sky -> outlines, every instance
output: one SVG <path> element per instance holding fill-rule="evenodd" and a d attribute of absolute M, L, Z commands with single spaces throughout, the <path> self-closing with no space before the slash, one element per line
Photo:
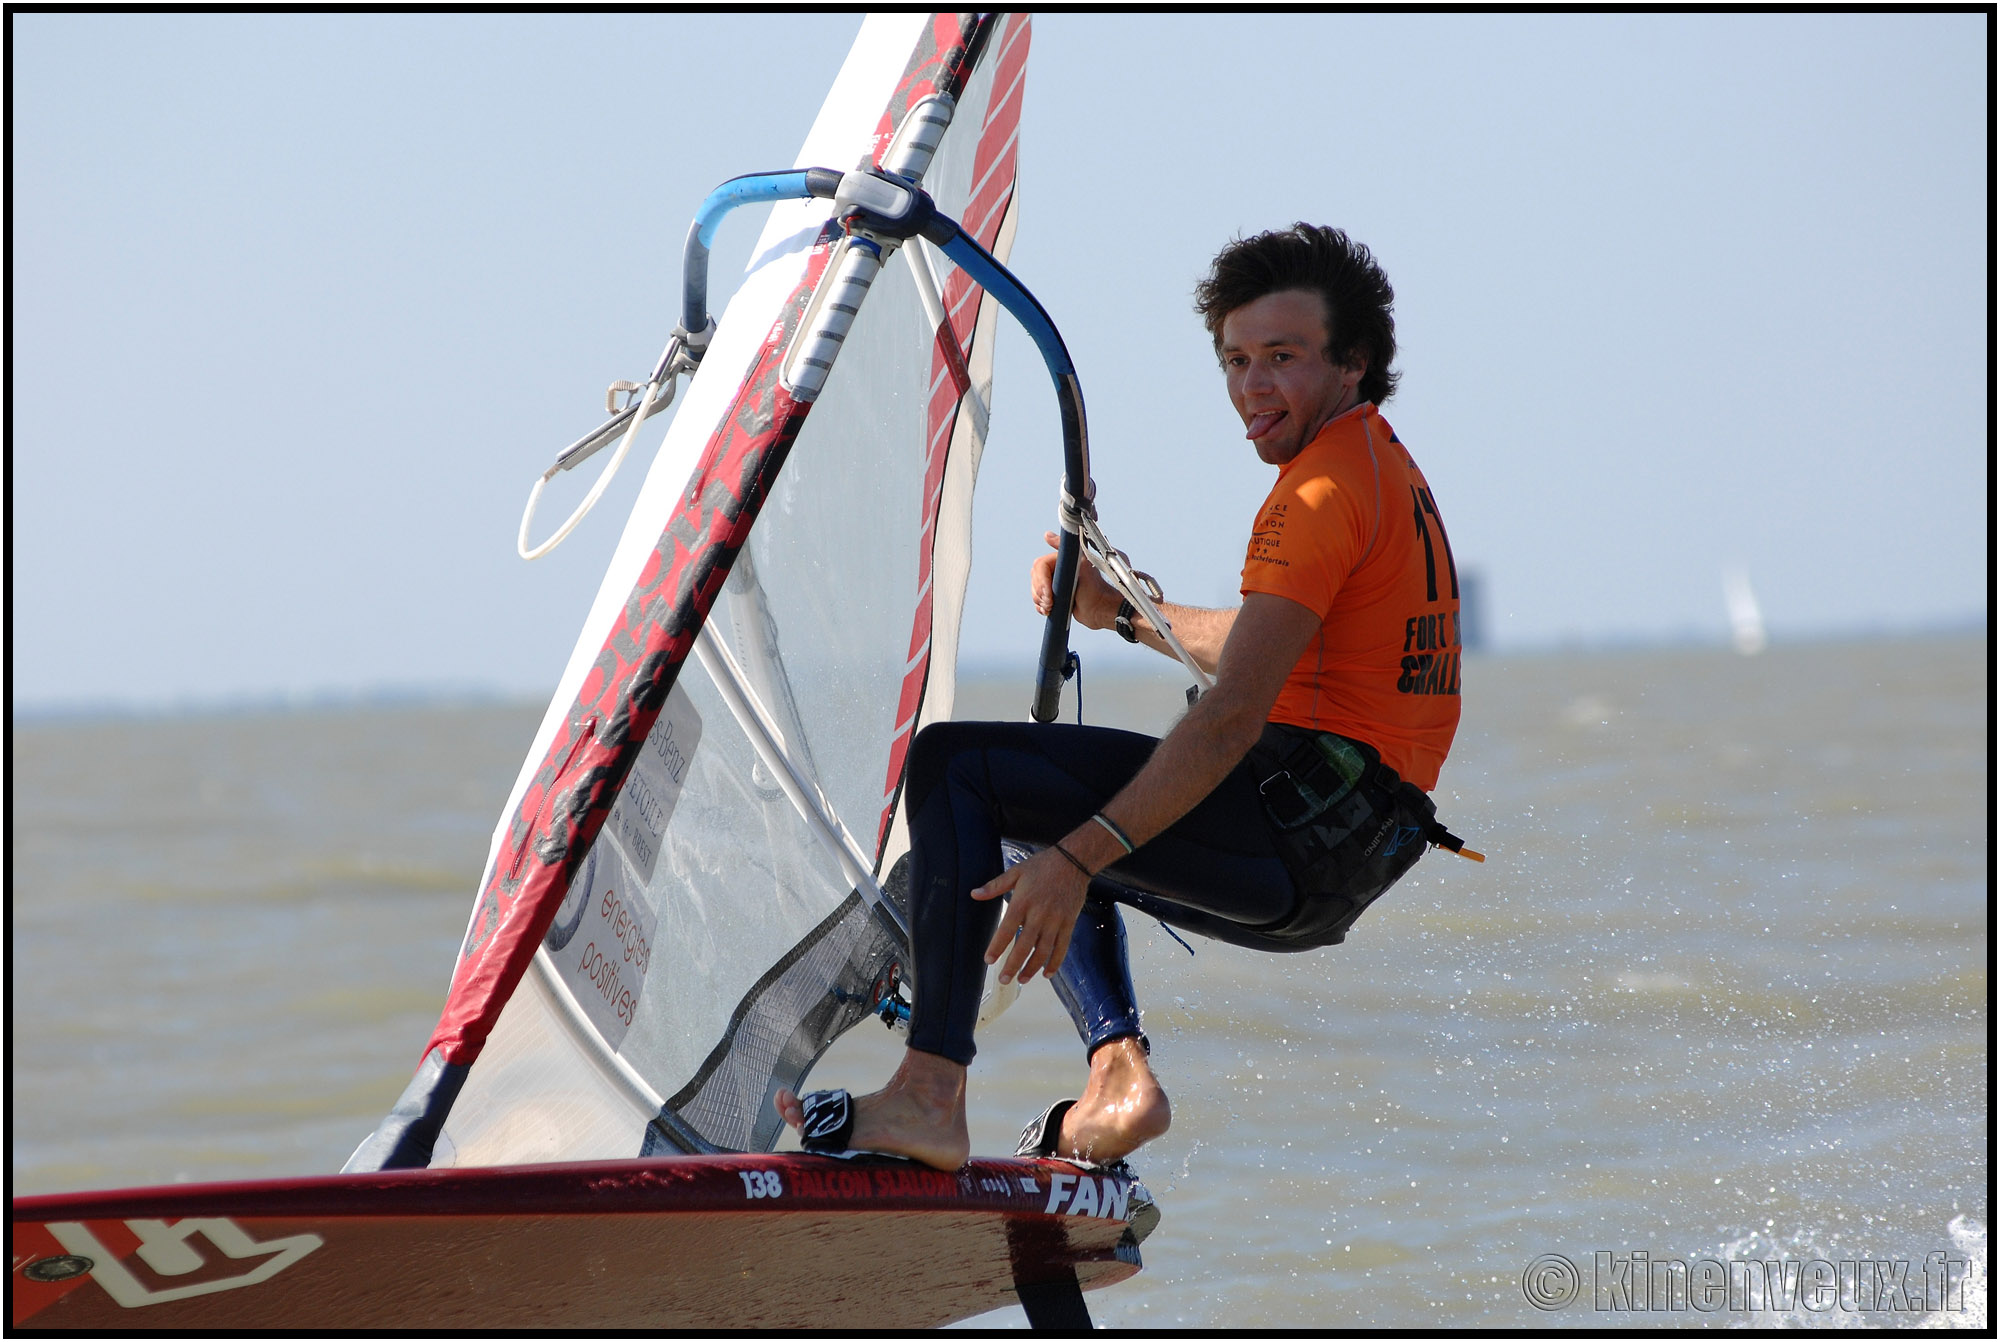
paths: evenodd
<path fill-rule="evenodd" d="M 1011 264 L 1061 326 L 1086 390 L 1101 515 L 1110 537 L 1182 602 L 1233 602 L 1246 533 L 1272 477 L 1244 440 L 1189 295 L 1215 251 L 1233 237 L 1302 220 L 1334 224 L 1371 246 L 1396 288 L 1402 388 L 1383 409 L 1430 479 L 1462 569 L 1479 574 L 1495 650 L 1726 638 L 1722 569 L 1747 571 L 1775 641 L 1980 623 L 1989 617 L 1989 151 L 1986 15 L 1360 15 L 1038 16 L 1020 134 L 1020 229 Z M 566 660 L 660 430 L 565 547 L 531 565 L 513 553 L 527 487 L 561 447 L 600 421 L 606 384 L 646 374 L 675 321 L 681 241 L 698 201 L 726 176 L 790 164 L 860 22 L 854 15 L 16 14 L 12 14 L 9 641 L 15 709 L 148 708 L 384 693 L 548 694 Z M 1026 335 L 1002 322 L 962 650 L 964 667 L 1028 675 L 1040 639 L 1024 575 L 1051 521 L 1061 453 L 1054 398 Z M 720 297 L 762 223 L 725 224 L 713 270 Z M 553 486 L 541 514 L 550 525 L 587 489 L 595 464 Z M 1145 655 L 1085 632 L 1092 666 Z"/>

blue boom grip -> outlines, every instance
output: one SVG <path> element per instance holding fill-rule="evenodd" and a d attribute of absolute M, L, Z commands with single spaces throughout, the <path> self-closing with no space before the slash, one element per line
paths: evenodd
<path fill-rule="evenodd" d="M 1036 299 L 1001 264 L 954 224 L 950 239 L 939 249 L 984 289 L 993 294 L 1027 331 L 1056 380 L 1074 375 L 1074 365 L 1052 320 Z"/>
<path fill-rule="evenodd" d="M 750 174 L 726 180 L 704 199 L 689 230 L 684 256 L 684 303 L 682 328 L 692 335 L 704 330 L 710 321 L 706 303 L 709 251 L 721 221 L 729 212 L 743 205 L 819 196 L 830 198 L 838 188 L 841 174 L 822 167 Z"/>
<path fill-rule="evenodd" d="M 1001 263 L 951 221 L 939 215 L 922 234 L 1006 308 L 1023 325 L 1041 353 L 1053 379 L 1061 413 L 1064 448 L 1065 491 L 1078 508 L 1089 507 L 1090 487 L 1086 417 L 1080 384 L 1065 345 L 1052 319 L 1037 301 Z M 1059 540 L 1051 612 L 1046 621 L 1031 714 L 1039 722 L 1055 721 L 1069 658 L 1068 636 L 1074 592 L 1081 567 L 1081 540 L 1066 522 Z"/>
<path fill-rule="evenodd" d="M 1079 381 L 1064 342 L 1046 310 L 1002 264 L 950 219 L 925 209 L 900 220 L 879 219 L 863 210 L 856 215 L 865 227 L 895 230 L 888 235 L 905 239 L 921 233 L 1020 322 L 1040 352 L 1054 382 L 1062 420 L 1066 493 L 1076 508 L 1088 510 L 1090 493 L 1086 415 Z M 685 251 L 683 333 L 698 335 L 709 327 L 706 299 L 709 249 L 722 219 L 740 205 L 810 197 L 836 198 L 844 175 L 827 168 L 754 173 L 725 181 L 705 198 L 690 228 Z M 1081 566 L 1081 541 L 1066 519 L 1054 576 L 1054 607 L 1047 621 L 1031 712 L 1036 721 L 1049 722 L 1056 717 L 1069 654 L 1068 634 L 1075 589 Z"/>

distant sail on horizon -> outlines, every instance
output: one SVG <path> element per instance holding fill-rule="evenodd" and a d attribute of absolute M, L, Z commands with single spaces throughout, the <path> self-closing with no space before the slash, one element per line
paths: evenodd
<path fill-rule="evenodd" d="M 1763 651 L 1768 641 L 1762 613 L 1745 568 L 1739 564 L 1725 567 L 1722 576 L 1724 598 L 1732 633 L 1732 644 L 1741 655 L 1751 656 Z"/>

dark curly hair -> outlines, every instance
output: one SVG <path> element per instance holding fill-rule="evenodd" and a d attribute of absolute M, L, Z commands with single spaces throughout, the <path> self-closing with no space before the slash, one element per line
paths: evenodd
<path fill-rule="evenodd" d="M 1288 230 L 1267 232 L 1230 242 L 1214 259 L 1208 276 L 1195 287 L 1195 306 L 1221 355 L 1223 321 L 1228 314 L 1271 293 L 1295 289 L 1319 292 L 1327 307 L 1329 335 L 1325 353 L 1332 363 L 1347 365 L 1358 355 L 1366 359 L 1366 370 L 1357 388 L 1358 397 L 1381 405 L 1393 395 L 1401 375 L 1390 368 L 1396 352 L 1393 312 L 1394 290 L 1366 246 L 1350 239 L 1342 230 L 1299 222 Z"/>

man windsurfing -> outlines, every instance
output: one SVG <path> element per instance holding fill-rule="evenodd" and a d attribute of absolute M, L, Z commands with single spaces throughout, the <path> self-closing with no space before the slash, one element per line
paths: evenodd
<path fill-rule="evenodd" d="M 1129 972 L 1119 902 L 1193 933 L 1261 949 L 1292 952 L 1340 942 L 1352 921 L 1434 842 L 1457 848 L 1427 799 L 1456 732 L 1460 706 L 1457 576 L 1438 510 L 1424 477 L 1377 408 L 1396 388 L 1393 290 L 1368 250 L 1336 229 L 1301 224 L 1227 245 L 1195 292 L 1234 406 L 1259 459 L 1279 472 L 1249 534 L 1239 608 L 1215 610 L 1160 603 L 1175 636 L 1216 682 L 1162 740 L 1107 728 L 1028 723 L 936 723 L 913 743 L 904 797 L 910 834 L 914 991 L 908 1049 L 890 1083 L 872 1095 L 777 1093 L 778 1110 L 811 1151 L 884 1151 L 952 1171 L 969 1157 L 965 1078 L 987 965 L 998 964 L 1000 983 L 1049 976 L 1086 1045 L 1091 1076 L 1081 1099 L 1056 1103 L 1024 1132 L 1020 1152 L 1111 1164 L 1168 1129 L 1170 1102 L 1151 1068 Z M 1169 644 L 1098 574 L 1086 568 L 1073 598 L 1074 618 L 1165 652 Z M 1052 604 L 1054 556 L 1043 556 L 1031 569 L 1031 595 L 1045 615 Z M 1003 871 L 1002 837 L 1043 847 Z"/>

